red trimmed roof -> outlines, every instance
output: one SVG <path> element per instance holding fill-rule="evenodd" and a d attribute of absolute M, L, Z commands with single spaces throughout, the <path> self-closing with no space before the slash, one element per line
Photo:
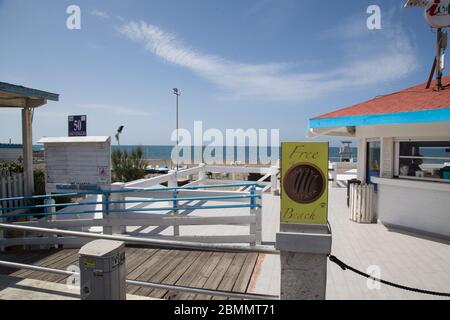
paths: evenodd
<path fill-rule="evenodd" d="M 445 89 L 438 92 L 434 90 L 435 82 L 433 82 L 429 89 L 426 89 L 426 83 L 422 84 L 397 92 L 377 97 L 371 100 L 348 107 L 329 113 L 313 118 L 314 119 L 319 119 L 366 115 L 387 114 L 405 112 L 412 112 L 425 110 L 429 110 L 450 108 L 450 86 L 445 87 Z M 450 83 L 450 76 L 447 76 L 443 78 L 443 85 Z"/>

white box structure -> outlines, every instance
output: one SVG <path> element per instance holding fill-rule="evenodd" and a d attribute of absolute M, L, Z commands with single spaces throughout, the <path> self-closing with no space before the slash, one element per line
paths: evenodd
<path fill-rule="evenodd" d="M 109 188 L 111 184 L 111 138 L 106 136 L 91 136 L 89 137 L 70 137 L 42 138 L 37 142 L 44 144 L 45 149 L 46 181 L 46 193 L 55 193 L 85 191 L 91 191 Z"/>

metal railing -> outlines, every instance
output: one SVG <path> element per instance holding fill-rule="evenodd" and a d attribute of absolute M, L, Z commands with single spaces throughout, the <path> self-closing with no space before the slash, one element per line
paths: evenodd
<path fill-rule="evenodd" d="M 250 247 L 236 245 L 220 244 L 202 243 L 183 241 L 169 240 L 153 239 L 116 235 L 99 234 L 87 232 L 43 228 L 39 227 L 34 227 L 0 223 L 0 229 L 49 234 L 56 235 L 64 235 L 88 239 L 100 239 L 122 241 L 128 244 L 140 244 L 152 247 L 172 249 L 178 249 L 204 251 L 224 252 L 247 253 L 254 253 L 273 254 L 278 255 L 279 251 L 273 249 L 268 247 L 258 245 Z"/>
<path fill-rule="evenodd" d="M 171 291 L 183 292 L 226 297 L 231 298 L 253 300 L 278 300 L 280 296 L 251 293 L 242 293 L 230 291 L 208 289 L 166 284 L 139 281 L 126 279 L 125 283 L 129 285 L 142 287 L 146 287 Z M 0 261 L 0 266 L 17 269 L 23 269 L 41 272 L 51 273 L 60 275 L 73 276 L 79 277 L 80 275 L 78 272 L 31 265 L 4 261 Z"/>
<path fill-rule="evenodd" d="M 268 247 L 258 246 L 249 247 L 230 245 L 197 243 L 178 241 L 172 241 L 152 239 L 145 239 L 133 237 L 101 234 L 73 231 L 32 227 L 7 224 L 0 224 L 0 229 L 4 229 L 17 231 L 46 233 L 52 235 L 63 235 L 72 236 L 89 239 L 100 239 L 121 241 L 128 244 L 141 245 L 148 247 L 152 247 L 170 249 L 178 249 L 198 251 L 228 252 L 239 253 L 258 253 L 276 255 L 280 255 L 279 251 L 273 249 Z M 230 291 L 208 289 L 165 284 L 156 283 L 133 280 L 126 280 L 126 284 L 130 285 L 137 286 L 174 291 L 225 297 L 240 299 L 257 300 L 278 300 L 280 296 L 249 293 L 242 293 Z M 77 272 L 71 271 L 5 261 L 0 261 L 0 266 L 18 269 L 26 269 L 41 272 L 45 272 L 69 276 L 80 276 Z"/>

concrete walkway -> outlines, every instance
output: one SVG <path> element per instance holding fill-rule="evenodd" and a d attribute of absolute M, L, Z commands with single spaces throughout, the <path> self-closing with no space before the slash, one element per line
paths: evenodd
<path fill-rule="evenodd" d="M 409 233 L 398 230 L 390 230 L 381 224 L 374 224 L 364 225 L 351 222 L 348 218 L 348 209 L 346 205 L 346 189 L 340 188 L 330 188 L 330 195 L 329 218 L 333 234 L 333 254 L 343 261 L 357 269 L 366 272 L 369 267 L 378 268 L 382 279 L 405 285 L 433 291 L 450 292 L 450 242 Z M 367 285 L 367 280 L 349 271 L 344 271 L 335 264 L 328 262 L 327 299 L 339 300 L 358 299 L 439 299 L 439 297 L 414 293 L 382 285 L 379 290 L 371 290 Z M 257 265 L 250 287 L 251 291 L 260 293 L 279 294 L 280 272 L 279 256 L 265 256 Z M 274 235 L 278 227 L 279 215 L 279 197 L 265 196 L 264 201 L 264 213 L 263 240 L 269 242 L 274 240 Z"/>

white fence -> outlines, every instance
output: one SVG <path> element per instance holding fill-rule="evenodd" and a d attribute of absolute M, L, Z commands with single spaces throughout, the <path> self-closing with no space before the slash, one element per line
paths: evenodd
<path fill-rule="evenodd" d="M 352 179 L 357 177 L 357 163 L 349 162 L 339 162 L 335 163 L 329 163 L 329 177 L 332 181 L 332 187 L 336 188 L 343 187 L 347 187 L 348 181 Z"/>
<path fill-rule="evenodd" d="M 23 173 L 13 173 L 5 171 L 0 171 L 0 198 L 4 198 L 21 197 L 24 195 L 24 177 Z M 0 203 L 0 213 L 4 212 L 1 209 L 3 207 L 15 207 L 23 205 L 23 200 L 13 200 L 9 201 L 5 201 L 1 202 Z"/>
<path fill-rule="evenodd" d="M 84 201 L 92 203 L 87 207 L 66 207 L 57 213 L 68 213 L 76 211 L 91 210 L 104 212 L 90 215 L 78 214 L 71 214 L 54 216 L 43 219 L 13 223 L 17 225 L 95 232 L 107 234 L 124 234 L 137 237 L 207 243 L 248 243 L 252 245 L 260 245 L 262 240 L 262 194 L 270 190 L 274 192 L 278 189 L 278 168 L 234 167 L 226 167 L 201 165 L 201 166 L 152 178 L 135 181 L 125 184 L 117 183 L 112 185 L 112 190 L 116 190 L 110 197 L 92 196 Z M 27 237 L 0 240 L 0 246 L 5 247 L 13 245 L 54 245 L 77 246 L 84 244 L 87 240 L 73 237 L 59 237 L 44 235 L 27 235 Z M 257 173 L 263 176 L 258 183 L 262 188 L 256 190 L 246 187 L 214 188 L 214 185 L 243 184 L 243 180 L 222 180 L 208 179 L 207 172 L 220 173 Z M 213 234 L 203 235 L 180 233 L 180 226 L 248 226 L 247 234 L 230 234 L 214 229 Z M 186 186 L 195 187 L 202 186 L 206 188 L 188 189 L 164 190 L 163 184 L 170 188 L 176 188 L 178 179 L 198 177 Z M 165 228 L 173 227 L 172 235 L 151 232 L 146 234 L 140 231 L 149 227 Z M 252 195 L 256 195 L 253 208 L 248 206 Z M 112 204 L 94 204 L 112 200 Z M 158 204 L 153 212 L 153 206 L 147 207 L 154 202 Z M 197 199 L 193 205 L 189 199 Z M 111 209 L 115 212 L 104 213 Z M 131 193 L 126 189 L 134 189 Z M 119 202 L 127 200 L 127 204 Z M 150 189 L 157 187 L 157 191 Z M 199 216 L 199 212 L 205 213 Z"/>
<path fill-rule="evenodd" d="M 255 167 L 233 166 L 220 166 L 201 164 L 199 166 L 177 172 L 170 172 L 169 174 L 153 178 L 134 181 L 126 184 L 126 187 L 141 188 L 148 188 L 157 185 L 167 183 L 169 187 L 177 186 L 177 181 L 186 178 L 192 178 L 197 175 L 196 180 L 187 185 L 191 186 L 221 184 L 232 184 L 241 183 L 244 181 L 234 179 L 234 176 L 238 174 L 259 174 L 263 176 L 257 183 L 265 186 L 263 192 L 271 191 L 272 193 L 276 193 L 279 189 L 279 167 L 275 166 L 269 167 Z M 231 179 L 208 179 L 208 173 L 219 174 L 223 174 L 227 176 L 231 176 Z M 269 183 L 265 181 L 269 179 Z"/>

